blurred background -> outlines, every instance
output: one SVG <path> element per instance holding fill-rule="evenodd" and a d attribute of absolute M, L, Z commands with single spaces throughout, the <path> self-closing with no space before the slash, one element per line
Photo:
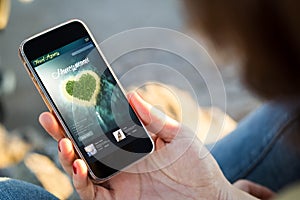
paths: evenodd
<path fill-rule="evenodd" d="M 18 46 L 25 39 L 52 26 L 73 18 L 81 19 L 86 23 L 99 43 L 114 35 L 127 30 L 144 27 L 159 27 L 175 30 L 190 36 L 201 44 L 202 40 L 185 22 L 186 15 L 181 1 L 177 0 L 112 0 L 91 0 L 87 1 L 77 0 L 53 0 L 49 1 L 43 0 L 0 0 L 0 27 L 2 26 L 0 33 L 0 100 L 1 104 L 0 111 L 3 129 L 8 135 L 1 137 L 10 142 L 12 137 L 17 139 L 14 147 L 9 147 L 3 143 L 0 158 L 4 160 L 9 151 L 26 152 L 31 152 L 31 157 L 26 157 L 25 161 L 18 159 L 28 153 L 19 155 L 1 166 L 0 175 L 9 176 L 26 180 L 47 187 L 42 183 L 43 178 L 39 178 L 39 173 L 34 162 L 43 160 L 39 155 L 46 156 L 50 160 L 45 159 L 46 166 L 52 165 L 48 161 L 59 167 L 56 156 L 57 148 L 56 144 L 44 131 L 38 123 L 38 115 L 47 109 L 24 68 L 18 56 Z M 190 79 L 190 83 L 196 90 L 197 99 L 193 99 L 200 105 L 206 107 L 211 106 L 209 94 L 204 81 L 194 76 L 195 72 L 188 67 L 184 67 L 184 62 L 170 54 L 164 52 L 147 50 L 124 56 L 112 63 L 112 67 L 115 71 L 117 76 L 121 77 L 132 68 L 138 65 L 148 63 L 161 63 L 178 70 L 186 77 L 195 77 Z M 260 104 L 259 100 L 246 91 L 238 77 L 238 68 L 233 64 L 222 65 L 222 63 L 218 63 L 218 67 L 224 82 L 226 99 L 226 103 L 217 101 L 214 105 L 237 121 L 241 119 Z M 141 80 L 146 80 L 167 83 L 184 91 L 187 89 L 179 82 L 170 77 L 160 76 L 160 70 L 151 70 L 145 73 L 141 69 L 136 75 L 121 81 L 127 89 L 133 86 Z M 188 52 L 193 52 L 192 48 L 177 41 L 177 46 Z M 200 71 L 205 71 L 209 73 L 209 66 L 204 65 L 195 66 Z M 66 194 L 57 194 L 64 198 L 76 198 L 76 194 L 70 197 L 70 192 Z M 214 84 L 211 89 L 217 92 L 224 89 Z M 57 174 L 60 172 L 53 169 L 47 173 Z M 29 168 L 29 172 L 36 172 L 32 176 L 25 171 Z M 109 51 L 109 46 L 105 46 L 103 52 Z M 5 17 L 8 17 L 8 23 L 5 25 Z M 160 40 L 159 35 L 156 40 Z M 118 45 L 122 46 L 122 41 Z M 119 48 L 115 46 L 111 48 Z"/>

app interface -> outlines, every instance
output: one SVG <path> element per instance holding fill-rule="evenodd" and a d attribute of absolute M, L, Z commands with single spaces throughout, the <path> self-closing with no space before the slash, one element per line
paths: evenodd
<path fill-rule="evenodd" d="M 95 46 L 89 37 L 84 37 L 45 55 L 31 61 L 31 63 L 45 88 L 52 99 L 56 107 L 81 151 L 89 162 L 98 160 L 123 147 L 123 146 L 140 137 L 146 137 L 147 135 L 127 101 L 125 97 Z"/>

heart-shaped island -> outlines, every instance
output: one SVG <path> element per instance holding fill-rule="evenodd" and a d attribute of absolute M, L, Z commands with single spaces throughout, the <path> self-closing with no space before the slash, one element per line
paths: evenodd
<path fill-rule="evenodd" d="M 63 93 L 64 95 L 68 100 L 78 104 L 82 106 L 92 106 L 96 105 L 97 94 L 98 95 L 100 91 L 100 78 L 96 73 L 91 70 L 86 70 L 81 72 L 74 77 L 69 78 L 62 84 L 63 86 Z"/>

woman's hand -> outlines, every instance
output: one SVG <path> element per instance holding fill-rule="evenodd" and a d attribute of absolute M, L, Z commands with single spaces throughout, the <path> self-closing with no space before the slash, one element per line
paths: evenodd
<path fill-rule="evenodd" d="M 72 176 L 75 188 L 82 199 L 174 199 L 211 199 L 215 200 L 238 199 L 254 199 L 254 198 L 230 185 L 221 172 L 216 162 L 203 145 L 190 130 L 182 126 L 176 121 L 166 116 L 147 103 L 137 94 L 135 93 L 129 95 L 129 101 L 150 133 L 155 143 L 156 151 L 144 160 L 136 164 L 127 171 L 120 173 L 101 185 L 94 185 L 88 177 L 88 172 L 87 167 L 82 160 L 76 158 L 72 144 L 70 140 L 63 137 L 63 132 L 55 118 L 51 113 L 47 112 L 40 115 L 40 122 L 45 129 L 54 139 L 58 140 L 59 158 L 64 170 Z"/>

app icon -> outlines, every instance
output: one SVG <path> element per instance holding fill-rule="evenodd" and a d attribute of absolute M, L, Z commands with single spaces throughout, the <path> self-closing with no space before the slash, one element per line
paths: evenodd
<path fill-rule="evenodd" d="M 84 148 L 88 156 L 90 157 L 96 154 L 97 152 L 96 148 L 95 148 L 94 144 L 91 144 L 89 145 Z"/>
<path fill-rule="evenodd" d="M 113 134 L 117 142 L 119 142 L 124 139 L 126 138 L 126 137 L 122 130 L 121 129 L 117 129 L 119 130 L 113 132 Z"/>

